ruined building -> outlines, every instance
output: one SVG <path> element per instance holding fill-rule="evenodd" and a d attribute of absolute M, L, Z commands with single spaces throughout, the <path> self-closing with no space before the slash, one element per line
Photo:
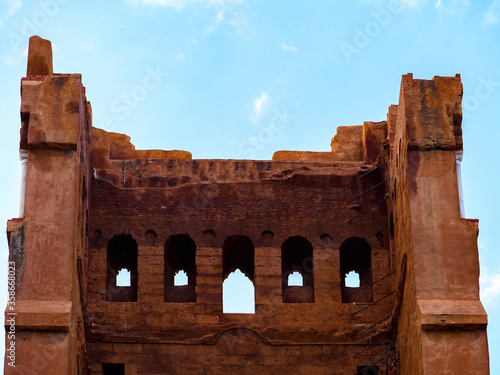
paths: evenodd
<path fill-rule="evenodd" d="M 24 179 L 21 216 L 8 222 L 11 294 L 16 298 L 6 309 L 6 374 L 361 374 L 422 375 L 489 374 L 485 311 L 479 299 L 477 235 L 479 221 L 461 218 L 459 170 L 462 150 L 462 87 L 460 76 L 420 80 L 407 73 L 402 79 L 399 104 L 389 107 L 387 120 L 337 128 L 330 152 L 278 151 L 270 161 L 242 160 L 194 160 L 187 151 L 136 150 L 127 136 L 92 127 L 91 109 L 79 74 L 53 74 L 50 42 L 37 37 L 31 37 L 26 78 L 22 78 L 21 133 L 20 145 Z M 223 282 L 234 270 L 240 270 L 252 283 L 255 295 L 254 313 L 224 313 Z M 187 282 L 176 282 L 178 275 L 185 274 Z M 360 283 L 345 280 L 357 274 Z"/>

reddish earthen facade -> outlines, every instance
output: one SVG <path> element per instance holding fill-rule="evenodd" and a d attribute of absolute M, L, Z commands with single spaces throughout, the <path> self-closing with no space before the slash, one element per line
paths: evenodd
<path fill-rule="evenodd" d="M 477 238 L 479 222 L 460 218 L 456 155 L 462 150 L 461 121 L 462 84 L 459 76 L 417 80 L 410 74 L 403 76 L 399 105 L 390 107 L 387 121 L 338 128 L 330 152 L 277 151 L 271 161 L 235 160 L 195 160 L 185 151 L 136 150 L 127 136 L 92 127 L 91 109 L 79 74 L 53 74 L 50 42 L 34 36 L 30 40 L 27 76 L 22 79 L 21 150 L 28 150 L 23 217 L 8 222 L 8 232 L 15 299 L 6 309 L 6 331 L 15 335 L 7 339 L 5 374 L 371 374 L 490 374 L 486 333 L 487 317 L 479 299 Z M 255 314 L 223 313 L 223 280 L 235 269 L 241 270 L 255 286 Z M 360 287 L 347 287 L 344 279 L 351 270 L 359 274 Z M 178 287 L 173 280 L 179 269 L 187 272 L 188 284 Z M 302 274 L 303 286 L 288 285 L 288 277 L 293 271 Z M 125 286 L 117 285 L 118 273 L 125 269 L 131 273 Z M 10 364 L 11 346 L 15 347 L 15 368 Z"/>

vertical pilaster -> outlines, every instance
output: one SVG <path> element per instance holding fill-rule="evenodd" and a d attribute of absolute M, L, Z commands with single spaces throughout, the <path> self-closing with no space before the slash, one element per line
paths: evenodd
<path fill-rule="evenodd" d="M 7 307 L 6 316 L 15 311 L 15 331 L 11 338 L 7 337 L 7 345 L 15 347 L 13 359 L 6 359 L 5 374 L 78 374 L 77 353 L 85 349 L 78 342 L 78 321 L 81 316 L 80 285 L 77 268 L 77 260 L 82 247 L 81 238 L 84 233 L 85 201 L 83 194 L 83 175 L 88 168 L 82 150 L 82 145 L 88 137 L 89 122 L 88 109 L 80 75 L 58 75 L 52 73 L 52 54 L 50 42 L 35 36 L 30 39 L 27 75 L 21 82 L 21 117 L 22 121 L 20 154 L 22 166 L 20 217 L 15 223 L 9 223 L 10 259 L 16 274 L 15 292 L 12 306 Z"/>

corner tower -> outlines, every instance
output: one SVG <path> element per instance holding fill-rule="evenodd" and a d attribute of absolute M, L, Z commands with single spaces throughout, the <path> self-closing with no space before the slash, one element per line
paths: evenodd
<path fill-rule="evenodd" d="M 86 343 L 83 310 L 85 288 L 82 288 L 82 276 L 86 274 L 87 242 L 86 226 L 88 209 L 89 153 L 89 131 L 91 127 L 91 111 L 79 74 L 53 74 L 51 42 L 33 35 L 29 44 L 27 76 L 21 80 L 21 131 L 20 152 L 23 163 L 23 173 L 21 195 L 20 218 L 9 221 L 7 229 L 10 251 L 9 266 L 15 275 L 15 289 L 6 311 L 6 320 L 15 319 L 14 336 L 7 335 L 6 348 L 5 374 L 41 373 L 62 374 L 82 373 L 87 366 L 85 353 Z M 11 325 L 6 324 L 7 332 L 11 332 Z M 11 354 L 10 347 L 16 348 Z"/>

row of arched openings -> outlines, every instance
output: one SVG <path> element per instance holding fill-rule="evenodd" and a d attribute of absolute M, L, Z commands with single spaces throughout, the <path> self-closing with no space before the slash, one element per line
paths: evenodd
<path fill-rule="evenodd" d="M 255 270 L 255 261 L 254 246 L 249 237 L 240 235 L 228 236 L 222 246 L 223 312 L 254 312 L 255 306 L 254 288 Z M 196 302 L 196 278 L 198 274 L 196 263 L 196 244 L 186 233 L 169 236 L 164 247 L 164 302 Z M 281 249 L 282 299 L 284 303 L 314 303 L 314 274 L 313 247 L 307 239 L 295 235 L 283 242 Z M 107 252 L 106 300 L 113 302 L 137 302 L 138 280 L 138 244 L 130 234 L 114 235 L 108 243 Z M 340 265 L 342 302 L 372 302 L 371 247 L 364 238 L 351 237 L 343 242 L 340 248 Z"/>

